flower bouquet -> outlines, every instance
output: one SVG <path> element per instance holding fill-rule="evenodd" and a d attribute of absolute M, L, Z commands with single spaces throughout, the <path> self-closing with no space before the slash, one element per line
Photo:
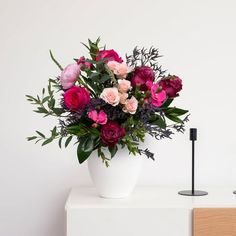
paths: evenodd
<path fill-rule="evenodd" d="M 61 66 L 50 51 L 50 55 L 52 59 L 62 72 L 56 79 L 50 79 L 47 88 L 42 90 L 42 96 L 35 96 L 26 95 L 28 101 L 37 107 L 35 112 L 43 114 L 44 117 L 53 116 L 58 118 L 58 123 L 50 132 L 50 136 L 45 136 L 42 132 L 36 131 L 36 135 L 26 138 L 30 141 L 35 139 L 36 143 L 40 142 L 44 145 L 48 144 L 54 140 L 58 140 L 59 145 L 61 148 L 63 141 L 66 148 L 73 139 L 77 147 L 77 155 L 80 164 L 87 160 L 92 152 L 97 150 L 97 154 L 107 167 L 110 161 L 116 154 L 118 148 L 127 148 L 127 152 L 134 155 L 139 154 L 144 154 L 149 158 L 154 159 L 154 154 L 147 149 L 141 149 L 139 146 L 140 142 L 144 142 L 146 133 L 159 140 L 165 138 L 170 138 L 174 131 L 180 132 L 184 132 L 184 122 L 188 121 L 188 115 L 181 119 L 181 116 L 189 112 L 171 105 L 174 99 L 179 96 L 179 92 L 182 88 L 182 81 L 178 76 L 167 74 L 158 63 L 159 55 L 159 50 L 153 47 L 149 49 L 135 47 L 131 55 L 126 55 L 125 62 L 113 49 L 109 50 L 99 47 L 99 38 L 94 42 L 88 39 L 88 45 L 82 44 L 88 49 L 89 55 L 88 59 L 83 56 L 75 60 L 75 62 L 64 67 Z M 109 151 L 110 155 L 104 154 L 106 149 Z"/>

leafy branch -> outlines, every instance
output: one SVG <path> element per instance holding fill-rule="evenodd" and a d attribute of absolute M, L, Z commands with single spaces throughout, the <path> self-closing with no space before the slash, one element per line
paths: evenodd
<path fill-rule="evenodd" d="M 57 82 L 54 80 L 50 79 L 49 82 L 47 90 L 47 95 L 45 89 L 42 90 L 42 94 L 41 98 L 37 95 L 38 96 L 34 97 L 30 95 L 26 95 L 27 99 L 29 102 L 37 107 L 35 111 L 33 112 L 45 114 L 44 115 L 44 117 L 49 116 L 62 117 L 61 115 L 67 111 L 63 110 L 65 109 L 60 107 L 55 107 L 56 99 L 55 101 L 54 94 L 53 85 L 56 86 L 57 86 Z"/>
<path fill-rule="evenodd" d="M 42 146 L 43 146 L 50 143 L 54 140 L 58 138 L 60 134 L 57 130 L 57 129 L 56 125 L 50 132 L 51 132 L 51 135 L 48 137 L 47 137 L 42 133 L 40 131 L 36 131 L 36 133 L 37 135 L 29 137 L 27 137 L 27 140 L 30 141 L 35 140 L 36 142 L 34 143 L 37 143 L 41 141 L 42 141 Z"/>

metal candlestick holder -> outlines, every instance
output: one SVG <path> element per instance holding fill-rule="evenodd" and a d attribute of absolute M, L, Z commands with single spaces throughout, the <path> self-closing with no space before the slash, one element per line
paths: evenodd
<path fill-rule="evenodd" d="M 199 190 L 195 190 L 195 142 L 197 139 L 197 129 L 195 128 L 190 128 L 190 139 L 192 142 L 192 189 L 190 190 L 186 190 L 178 192 L 179 195 L 188 196 L 203 196 L 208 194 L 208 192 Z"/>
<path fill-rule="evenodd" d="M 236 194 L 236 191 L 232 192 L 235 194 Z"/>

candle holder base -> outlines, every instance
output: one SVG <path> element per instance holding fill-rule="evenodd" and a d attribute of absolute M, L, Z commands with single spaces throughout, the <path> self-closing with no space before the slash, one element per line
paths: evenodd
<path fill-rule="evenodd" d="M 186 190 L 178 192 L 179 195 L 188 196 L 203 196 L 208 194 L 208 192 L 204 191 L 197 190 L 191 191 L 193 190 Z"/>

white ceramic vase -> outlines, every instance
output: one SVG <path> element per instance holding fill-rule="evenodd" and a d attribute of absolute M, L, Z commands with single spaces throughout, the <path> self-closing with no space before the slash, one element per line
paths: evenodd
<path fill-rule="evenodd" d="M 88 166 L 89 172 L 98 193 L 100 197 L 109 198 L 124 198 L 129 196 L 132 192 L 135 186 L 140 173 L 141 168 L 142 164 L 142 156 L 138 155 L 134 156 L 135 155 L 129 155 L 129 151 L 125 148 L 123 149 L 119 149 L 116 154 L 109 163 L 109 167 L 106 167 L 101 158 L 99 158 L 96 151 L 92 153 L 88 160 Z M 111 154 L 105 153 L 109 156 Z"/>

